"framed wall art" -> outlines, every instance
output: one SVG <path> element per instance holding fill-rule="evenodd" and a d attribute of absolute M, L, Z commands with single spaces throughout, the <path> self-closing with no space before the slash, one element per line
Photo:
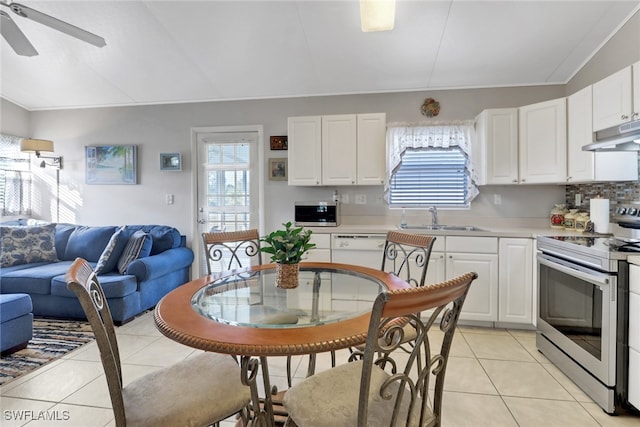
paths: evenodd
<path fill-rule="evenodd" d="M 288 148 L 288 137 L 286 136 L 270 136 L 270 149 L 273 150 L 287 150 Z"/>
<path fill-rule="evenodd" d="M 181 155 L 180 153 L 160 153 L 160 170 L 165 171 L 181 171 L 182 168 Z"/>
<path fill-rule="evenodd" d="M 130 185 L 137 184 L 137 149 L 136 145 L 102 145 L 98 146 L 85 146 L 86 166 L 86 184 L 117 184 Z"/>
<path fill-rule="evenodd" d="M 268 168 L 269 180 L 276 181 L 286 181 L 288 178 L 288 167 L 287 158 L 270 158 L 269 161 Z"/>

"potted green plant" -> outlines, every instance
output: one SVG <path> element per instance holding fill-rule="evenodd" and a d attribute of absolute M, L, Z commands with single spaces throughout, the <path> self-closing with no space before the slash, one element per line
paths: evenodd
<path fill-rule="evenodd" d="M 270 261 L 276 263 L 276 286 L 283 288 L 294 288 L 298 286 L 298 277 L 299 263 L 303 255 L 308 251 L 316 246 L 314 243 L 310 243 L 312 232 L 311 230 L 304 230 L 303 227 L 296 228 L 292 228 L 292 222 L 283 223 L 285 228 L 274 231 L 259 241 L 264 243 L 260 251 L 271 255 Z"/>

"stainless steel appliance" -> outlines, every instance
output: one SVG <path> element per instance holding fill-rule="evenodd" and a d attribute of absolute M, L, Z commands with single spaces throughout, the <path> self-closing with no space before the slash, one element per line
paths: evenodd
<path fill-rule="evenodd" d="M 340 223 L 340 207 L 339 202 L 333 201 L 307 201 L 305 202 L 295 202 L 294 211 L 294 217 L 295 225 L 300 226 L 338 226 Z"/>
<path fill-rule="evenodd" d="M 567 236 L 537 237 L 538 309 L 536 347 L 607 412 L 613 414 L 623 407 L 627 407 L 628 375 L 628 323 L 629 267 L 626 260 L 628 253 L 640 251 L 640 239 L 636 236 L 640 231 L 640 202 L 619 206 L 613 218 L 614 236 Z"/>
<path fill-rule="evenodd" d="M 640 119 L 639 119 L 596 132 L 594 143 L 582 147 L 584 151 L 640 151 Z"/>

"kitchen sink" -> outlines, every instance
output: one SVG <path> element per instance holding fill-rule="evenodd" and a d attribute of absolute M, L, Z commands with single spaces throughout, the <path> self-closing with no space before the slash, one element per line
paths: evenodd
<path fill-rule="evenodd" d="M 487 230 L 473 226 L 446 225 L 433 225 L 424 224 L 420 225 L 398 225 L 398 228 L 404 230 L 411 230 L 438 231 L 471 231 L 469 232 L 478 231 L 487 231 Z"/>

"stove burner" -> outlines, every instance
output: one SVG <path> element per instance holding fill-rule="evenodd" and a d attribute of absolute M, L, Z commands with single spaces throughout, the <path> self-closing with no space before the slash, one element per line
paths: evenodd
<path fill-rule="evenodd" d="M 612 237 L 603 242 L 614 251 L 627 252 L 640 252 L 640 241 L 632 239 L 627 239 Z"/>

